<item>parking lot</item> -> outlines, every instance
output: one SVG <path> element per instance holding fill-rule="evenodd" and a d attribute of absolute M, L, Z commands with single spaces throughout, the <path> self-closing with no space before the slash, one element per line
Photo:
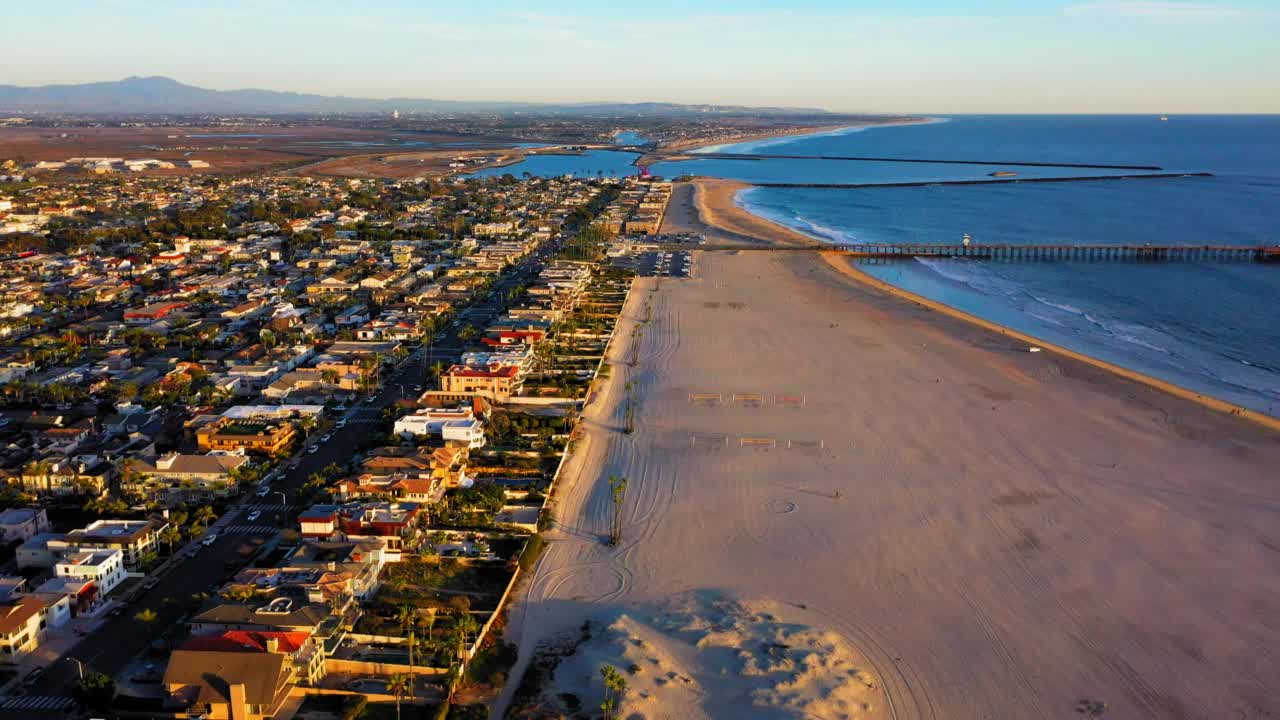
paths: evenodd
<path fill-rule="evenodd" d="M 668 277 L 689 278 L 693 276 L 693 268 L 692 253 L 688 251 L 662 251 L 651 250 L 628 253 L 613 259 L 613 265 L 634 270 L 641 277 Z"/>

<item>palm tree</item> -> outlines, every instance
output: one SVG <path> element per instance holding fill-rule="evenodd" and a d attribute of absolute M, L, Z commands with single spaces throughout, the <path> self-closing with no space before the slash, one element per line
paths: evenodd
<path fill-rule="evenodd" d="M 613 720 L 615 711 L 626 689 L 626 680 L 616 668 L 606 664 L 601 669 L 601 674 L 604 680 L 605 692 L 601 707 L 604 720 Z"/>
<path fill-rule="evenodd" d="M 426 616 L 423 621 L 427 628 L 428 632 L 428 641 L 429 643 L 432 639 L 433 628 L 436 621 L 437 608 L 433 607 L 428 607 L 426 610 Z"/>
<path fill-rule="evenodd" d="M 175 525 L 170 525 L 161 533 L 161 540 L 167 543 L 170 556 L 172 555 L 174 543 L 181 541 L 182 537 L 181 531 Z"/>
<path fill-rule="evenodd" d="M 396 715 L 398 720 L 400 719 L 401 709 L 401 700 L 403 696 L 411 692 L 413 687 L 413 680 L 412 676 L 402 673 L 397 673 L 390 676 L 387 687 L 389 692 L 394 695 L 396 704 Z"/>
<path fill-rule="evenodd" d="M 449 668 L 445 676 L 446 687 L 448 688 L 447 698 L 447 702 L 452 704 L 455 695 L 457 684 L 462 675 L 462 666 L 455 660 L 450 663 Z"/>
<path fill-rule="evenodd" d="M 154 610 L 148 609 L 143 609 L 134 616 L 135 620 L 145 625 L 148 629 L 149 634 L 154 633 L 155 624 L 158 620 L 158 615 Z"/>
<path fill-rule="evenodd" d="M 396 615 L 396 621 L 407 635 L 408 643 L 408 652 L 410 673 L 413 673 L 414 663 L 414 647 L 415 643 L 414 630 L 418 622 L 418 616 L 416 608 L 408 604 L 398 607 Z"/>
<path fill-rule="evenodd" d="M 193 518 L 193 522 L 199 525 L 203 528 L 207 528 L 209 523 L 216 519 L 216 515 L 211 506 L 203 505 L 196 510 Z"/>

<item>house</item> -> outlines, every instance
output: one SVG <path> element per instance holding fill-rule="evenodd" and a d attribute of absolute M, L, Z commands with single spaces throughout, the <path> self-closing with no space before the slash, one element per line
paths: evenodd
<path fill-rule="evenodd" d="M 50 531 L 50 525 L 45 508 L 13 508 L 0 512 L 0 545 L 9 545 L 15 543 L 23 543 L 35 536 Z"/>
<path fill-rule="evenodd" d="M 357 541 L 362 540 L 379 540 L 384 542 L 387 551 L 398 552 L 403 548 L 404 541 L 415 536 L 418 532 L 419 504 L 411 502 L 354 502 L 343 505 L 316 505 L 299 515 L 300 531 L 305 538 Z"/>
<path fill-rule="evenodd" d="M 518 367 L 494 365 L 483 367 L 472 367 L 460 365 L 453 365 L 440 376 L 441 394 L 465 396 L 477 395 L 503 403 L 519 391 L 522 384 Z"/>
<path fill-rule="evenodd" d="M 123 316 L 124 322 L 131 325 L 147 325 L 170 317 L 177 311 L 187 306 L 187 302 L 160 302 L 126 311 Z"/>
<path fill-rule="evenodd" d="M 192 637 L 180 649 L 184 651 L 207 652 L 239 652 L 281 654 L 288 657 L 292 666 L 294 676 L 301 684 L 316 686 L 325 674 L 325 654 L 323 646 L 307 633 L 297 632 L 228 630 L 223 632 Z"/>
<path fill-rule="evenodd" d="M 44 602 L 31 595 L 25 595 L 14 600 L 0 603 L 0 663 L 16 664 L 35 649 L 46 634 L 47 623 Z"/>
<path fill-rule="evenodd" d="M 69 532 L 62 538 L 48 541 L 48 546 L 55 552 L 71 548 L 113 550 L 121 552 L 123 566 L 131 571 L 136 571 L 141 567 L 145 554 L 158 551 L 161 533 L 168 528 L 168 522 L 156 516 L 146 520 L 127 520 L 107 519 L 94 521 L 86 527 Z"/>
<path fill-rule="evenodd" d="M 75 458 L 52 456 L 24 466 L 18 480 L 24 490 L 42 495 L 80 495 L 90 497 L 99 497 L 105 492 L 113 472 L 111 465 L 95 456 L 79 456 Z"/>
<path fill-rule="evenodd" d="M 291 422 L 276 422 L 265 420 L 223 418 L 199 429 L 195 435 L 199 449 L 206 451 L 249 452 L 261 455 L 274 456 L 288 451 L 297 435 L 295 425 Z"/>
<path fill-rule="evenodd" d="M 229 496 L 237 485 L 232 478 L 232 472 L 250 463 L 249 458 L 244 455 L 228 454 L 182 454 L 174 452 L 160 457 L 133 458 L 129 473 L 122 473 L 120 489 L 127 495 L 157 497 L 168 505 Z"/>
<path fill-rule="evenodd" d="M 61 533 L 46 532 L 35 535 L 20 545 L 15 550 L 15 559 L 18 570 L 29 568 L 52 568 L 60 555 L 60 551 L 49 547 L 50 541 L 61 541 L 65 536 Z"/>
<path fill-rule="evenodd" d="M 288 656 L 282 653 L 190 650 L 182 649 L 171 653 L 163 680 L 166 695 L 165 708 L 188 717 L 200 716 L 212 720 L 265 720 L 274 716 L 288 697 L 294 682 L 293 666 Z"/>
<path fill-rule="evenodd" d="M 469 448 L 479 448 L 485 446 L 485 436 L 482 424 L 468 405 L 454 409 L 424 408 L 414 413 L 397 419 L 393 427 L 393 433 L 408 438 L 423 436 L 438 435 L 448 442 L 455 442 Z"/>
<path fill-rule="evenodd" d="M 259 630 L 315 633 L 320 625 L 331 616 L 331 606 L 320 598 L 312 600 L 307 593 L 290 591 L 285 587 L 276 597 L 256 599 L 248 603 L 228 602 L 216 602 L 194 616 L 191 621 L 192 633 L 196 635 L 227 630 Z"/>
<path fill-rule="evenodd" d="M 94 583 L 97 598 L 104 598 L 127 577 L 123 564 L 124 556 L 119 550 L 93 549 L 85 548 L 67 552 L 54 566 L 55 578 Z"/>

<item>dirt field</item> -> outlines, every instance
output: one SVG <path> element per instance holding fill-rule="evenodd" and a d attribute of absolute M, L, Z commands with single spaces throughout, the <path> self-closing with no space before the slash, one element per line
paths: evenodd
<path fill-rule="evenodd" d="M 291 168 L 336 158 L 350 159 L 347 163 L 336 163 L 333 174 L 347 176 L 406 177 L 422 173 L 419 160 L 430 158 L 427 164 L 433 171 L 447 165 L 447 158 L 471 152 L 460 146 L 427 152 L 429 144 L 482 143 L 487 147 L 503 147 L 503 143 L 453 135 L 415 133 L 316 126 L 293 127 L 195 128 L 0 128 L 0 160 L 13 159 L 21 162 L 63 161 L 73 157 L 116 157 L 126 159 L 203 160 L 211 164 L 209 169 L 148 170 L 145 175 L 224 174 Z M 391 163 L 381 163 L 380 156 L 406 156 Z"/>

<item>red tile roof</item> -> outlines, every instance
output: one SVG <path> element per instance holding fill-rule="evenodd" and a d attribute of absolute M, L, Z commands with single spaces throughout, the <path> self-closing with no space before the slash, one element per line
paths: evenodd
<path fill-rule="evenodd" d="M 278 642 L 277 653 L 293 653 L 302 648 L 310 635 L 305 632 L 262 631 L 230 630 L 222 633 L 192 637 L 181 649 L 191 651 L 244 652 L 267 652 L 267 640 L 274 639 Z"/>

